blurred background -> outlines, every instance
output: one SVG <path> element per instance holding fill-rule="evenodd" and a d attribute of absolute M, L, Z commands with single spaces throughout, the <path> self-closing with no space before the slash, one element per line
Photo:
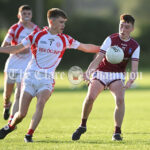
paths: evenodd
<path fill-rule="evenodd" d="M 31 6 L 33 11 L 33 22 L 37 24 L 42 28 L 42 27 L 47 25 L 47 21 L 46 17 L 48 9 L 55 7 L 60 8 L 67 12 L 69 18 L 64 32 L 68 34 L 81 42 L 88 43 L 92 43 L 97 45 L 101 45 L 105 38 L 109 35 L 118 31 L 119 18 L 122 13 L 128 13 L 134 16 L 136 21 L 135 26 L 135 30 L 132 36 L 137 40 L 141 47 L 140 67 L 139 65 L 140 70 L 147 70 L 149 67 L 149 62 L 150 52 L 149 48 L 150 30 L 150 21 L 149 17 L 150 13 L 150 0 L 128 0 L 124 1 L 120 0 L 31 0 L 0 0 L 0 21 L 1 19 L 0 28 L 0 44 L 1 44 L 10 26 L 18 21 L 17 17 L 18 9 L 19 5 L 27 4 Z M 81 67 L 82 69 L 86 69 L 89 64 L 92 60 L 95 54 L 86 54 L 78 51 L 72 50 L 67 50 L 62 61 L 57 70 L 68 70 L 72 66 L 76 65 Z M 4 67 L 5 62 L 8 56 L 7 54 L 0 54 L 0 70 L 2 71 Z"/>

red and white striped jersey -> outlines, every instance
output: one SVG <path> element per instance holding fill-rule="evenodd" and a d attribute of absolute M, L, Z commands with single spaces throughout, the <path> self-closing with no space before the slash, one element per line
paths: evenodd
<path fill-rule="evenodd" d="M 20 43 L 23 39 L 34 31 L 37 32 L 41 29 L 36 25 L 32 23 L 31 24 L 31 28 L 24 27 L 22 23 L 19 22 L 11 26 L 5 38 L 5 41 L 9 43 L 11 43 L 11 45 L 16 45 Z M 23 72 L 24 71 L 28 63 L 31 58 L 31 53 L 29 50 L 29 53 L 26 53 L 10 54 L 9 58 L 7 60 L 4 71 L 7 72 L 9 72 L 9 70 L 14 69 L 18 70 L 19 72 L 20 68 Z"/>
<path fill-rule="evenodd" d="M 40 29 L 38 26 L 32 23 L 31 24 L 32 28 L 29 29 L 29 28 L 24 27 L 22 23 L 19 22 L 11 26 L 9 30 L 8 31 L 7 36 L 6 34 L 5 41 L 7 42 L 12 44 L 10 45 L 15 45 L 19 44 L 22 40 L 23 39 L 34 31 L 38 32 Z"/>
<path fill-rule="evenodd" d="M 70 36 L 65 34 L 60 34 L 54 35 L 50 33 L 47 29 L 48 28 L 44 28 L 44 29 L 37 33 L 33 33 L 23 40 L 22 43 L 26 48 L 30 46 L 31 46 L 32 56 L 32 58 L 28 65 L 26 72 L 27 71 L 33 71 L 31 70 L 48 73 L 53 75 L 54 72 L 56 68 L 60 62 L 64 53 L 67 48 L 70 48 L 77 49 L 80 44 L 81 43 L 77 41 Z"/>
<path fill-rule="evenodd" d="M 130 40 L 124 41 L 120 39 L 122 38 L 120 38 L 118 33 L 114 33 L 116 34 L 113 34 L 107 37 L 105 41 L 103 43 L 101 47 L 100 52 L 105 54 L 108 48 L 111 46 L 117 45 L 119 47 L 123 49 L 124 53 L 124 59 L 121 63 L 117 64 L 112 64 L 107 61 L 106 57 L 104 57 L 101 63 L 100 63 L 98 68 L 97 69 L 104 72 L 125 72 L 126 67 L 128 62 L 129 62 L 130 59 L 134 61 L 138 61 L 139 59 L 140 51 L 140 47 L 138 43 L 132 38 L 128 39 Z"/>

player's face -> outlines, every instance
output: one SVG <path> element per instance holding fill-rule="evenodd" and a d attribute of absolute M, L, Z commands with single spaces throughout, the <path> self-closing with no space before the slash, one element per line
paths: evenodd
<path fill-rule="evenodd" d="M 67 20 L 61 17 L 59 17 L 54 19 L 53 20 L 51 26 L 53 30 L 55 30 L 56 33 L 62 33 L 65 27 L 65 24 Z"/>
<path fill-rule="evenodd" d="M 130 34 L 134 29 L 133 25 L 130 23 L 125 22 L 121 21 L 120 20 L 119 29 L 119 34 L 122 39 L 127 40 L 129 39 L 130 35 Z"/>
<path fill-rule="evenodd" d="M 32 17 L 32 11 L 30 10 L 24 10 L 20 12 L 18 16 L 20 21 L 25 22 L 27 22 L 31 21 Z"/>

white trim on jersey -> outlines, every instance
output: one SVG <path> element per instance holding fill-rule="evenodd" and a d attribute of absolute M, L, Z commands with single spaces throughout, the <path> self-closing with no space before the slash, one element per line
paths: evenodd
<path fill-rule="evenodd" d="M 111 38 L 109 37 L 107 37 L 103 43 L 100 49 L 104 51 L 106 51 L 111 45 Z"/>
<path fill-rule="evenodd" d="M 139 59 L 140 51 L 140 47 L 139 45 L 133 53 L 131 57 L 133 59 Z"/>

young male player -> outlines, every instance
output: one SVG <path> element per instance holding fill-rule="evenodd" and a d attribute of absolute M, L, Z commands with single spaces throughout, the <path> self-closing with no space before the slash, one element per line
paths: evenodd
<path fill-rule="evenodd" d="M 24 138 L 25 142 L 32 142 L 32 136 L 40 121 L 41 120 L 45 104 L 51 95 L 54 87 L 54 78 L 53 76 L 56 68 L 60 62 L 64 53 L 67 48 L 71 48 L 78 49 L 85 52 L 91 52 L 93 53 L 98 52 L 100 47 L 92 44 L 84 44 L 77 41 L 68 35 L 62 33 L 65 27 L 65 23 L 67 19 L 66 14 L 61 10 L 57 8 L 53 8 L 47 11 L 47 18 L 49 27 L 45 28 L 39 32 L 33 33 L 24 39 L 21 43 L 16 46 L 9 47 L 5 48 L 0 48 L 0 52 L 7 53 L 14 53 L 22 51 L 25 48 L 31 47 L 32 54 L 32 58 L 27 67 L 24 78 L 23 83 L 23 87 L 21 93 L 20 101 L 19 110 L 15 115 L 11 123 L 0 130 L 0 139 L 2 139 L 9 133 L 14 130 L 16 125 L 21 122 L 26 115 L 28 108 L 33 97 L 36 96 L 37 100 L 36 110 L 34 114 L 30 123 L 29 129 L 27 133 Z"/>
<path fill-rule="evenodd" d="M 135 20 L 132 16 L 127 14 L 120 15 L 119 33 L 111 34 L 113 35 L 108 36 L 102 45 L 99 54 L 92 62 L 89 66 L 85 74 L 84 75 L 84 79 L 91 82 L 90 83 L 87 95 L 83 103 L 82 116 L 81 124 L 80 125 L 78 129 L 74 132 L 72 136 L 72 140 L 79 140 L 81 135 L 86 132 L 86 123 L 90 113 L 92 109 L 93 104 L 97 96 L 107 87 L 109 88 L 109 89 L 112 93 L 115 99 L 116 105 L 114 114 L 115 130 L 113 135 L 112 140 L 122 140 L 121 133 L 121 128 L 124 115 L 125 109 L 124 99 L 125 89 L 129 88 L 136 78 L 136 76 L 138 69 L 138 62 L 139 58 L 140 48 L 139 44 L 132 38 L 131 39 L 130 34 L 134 29 L 134 24 Z M 110 64 L 106 59 L 105 55 L 106 51 L 110 46 L 114 46 L 115 44 L 124 50 L 124 59 L 121 63 L 117 64 Z M 130 77 L 125 86 L 123 82 L 125 69 L 127 64 L 130 59 L 132 64 Z M 89 79 L 90 75 L 93 71 L 93 79 L 90 81 Z"/>
<path fill-rule="evenodd" d="M 28 63 L 31 58 L 31 55 L 30 48 L 26 48 L 25 50 L 19 53 L 11 54 L 10 55 L 6 62 L 4 71 L 5 75 L 4 82 L 4 91 L 3 95 L 4 101 L 4 111 L 3 116 L 6 121 L 9 117 L 10 113 L 11 102 L 10 99 L 14 86 L 15 82 L 16 83 L 16 87 L 13 105 L 9 122 L 10 123 L 16 111 L 17 113 L 19 106 L 20 90 L 21 86 L 21 82 L 23 75 Z M 32 16 L 32 11 L 29 5 L 23 5 L 19 7 L 18 12 L 18 16 L 19 22 L 11 26 L 2 44 L 2 47 L 6 47 L 12 45 L 16 45 L 21 42 L 21 40 L 34 31 L 36 31 L 35 32 L 40 30 L 38 26 L 31 22 Z"/>

